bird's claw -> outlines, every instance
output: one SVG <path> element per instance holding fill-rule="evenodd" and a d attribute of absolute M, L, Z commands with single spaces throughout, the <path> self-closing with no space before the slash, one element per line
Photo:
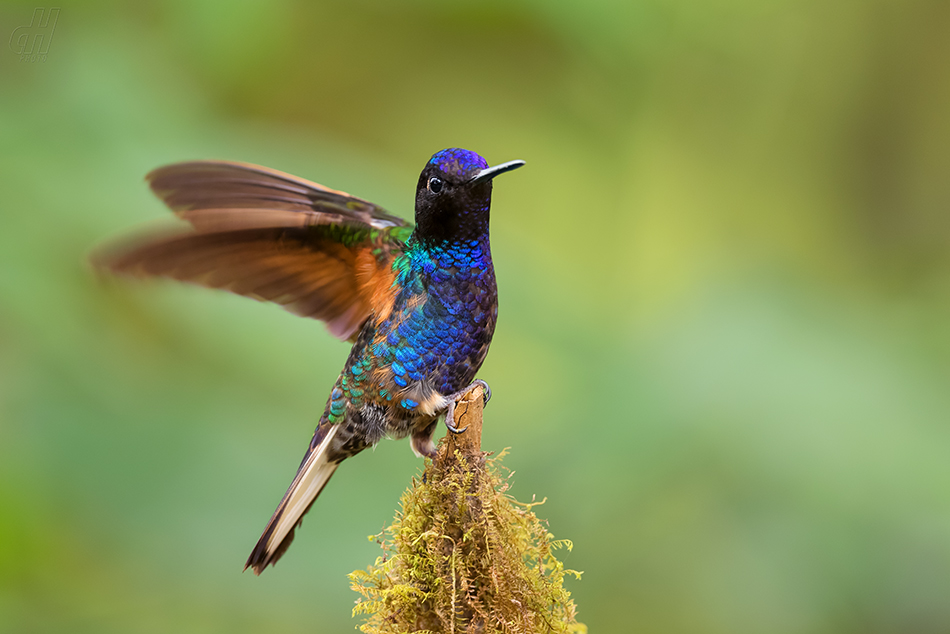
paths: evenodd
<path fill-rule="evenodd" d="M 455 434 L 460 434 L 467 430 L 467 426 L 460 429 L 455 425 L 454 417 L 455 401 L 453 400 L 450 404 L 445 416 L 445 425 L 449 431 Z"/>
<path fill-rule="evenodd" d="M 452 432 L 456 434 L 464 433 L 468 426 L 460 429 L 455 425 L 454 417 L 456 402 L 473 388 L 477 385 L 483 389 L 483 404 L 487 405 L 491 397 L 491 390 L 487 382 L 481 379 L 476 379 L 470 385 L 448 397 L 449 403 L 445 418 L 445 426 Z"/>
<path fill-rule="evenodd" d="M 483 389 L 483 404 L 487 405 L 491 398 L 492 394 L 491 389 L 487 382 L 481 379 L 477 379 L 465 390 L 471 389 L 475 385 L 480 385 Z"/>

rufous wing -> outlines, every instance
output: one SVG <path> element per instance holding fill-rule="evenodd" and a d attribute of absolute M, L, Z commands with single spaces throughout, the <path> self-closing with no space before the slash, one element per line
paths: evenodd
<path fill-rule="evenodd" d="M 97 251 L 92 262 L 118 273 L 172 278 L 279 304 L 297 314 L 325 321 L 332 334 L 344 340 L 353 337 L 372 310 L 387 311 L 393 282 L 392 261 L 400 252 L 412 226 L 372 204 L 283 173 L 244 164 L 217 162 L 188 162 L 160 168 L 147 177 L 156 193 L 180 216 L 192 225 L 191 229 L 148 234 L 122 241 Z"/>

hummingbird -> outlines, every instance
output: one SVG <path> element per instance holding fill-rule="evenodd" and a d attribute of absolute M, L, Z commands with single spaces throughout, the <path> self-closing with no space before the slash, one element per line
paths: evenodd
<path fill-rule="evenodd" d="M 303 518 L 342 461 L 388 437 L 409 437 L 412 450 L 419 458 L 435 456 L 433 437 L 440 416 L 449 430 L 458 433 L 454 414 L 455 400 L 475 384 L 483 385 L 486 403 L 491 391 L 476 375 L 486 357 L 496 325 L 498 310 L 497 288 L 490 247 L 489 222 L 493 178 L 525 164 L 520 159 L 491 166 L 475 152 L 452 147 L 435 153 L 422 170 L 415 191 L 415 226 L 368 201 L 276 170 L 245 163 L 218 161 L 192 161 L 163 166 L 146 175 L 152 191 L 191 227 L 119 241 L 93 256 L 94 263 L 122 275 L 166 277 L 279 304 L 293 313 L 323 321 L 332 335 L 353 345 L 293 480 L 244 565 L 257 574 L 278 561 L 289 546 Z"/>

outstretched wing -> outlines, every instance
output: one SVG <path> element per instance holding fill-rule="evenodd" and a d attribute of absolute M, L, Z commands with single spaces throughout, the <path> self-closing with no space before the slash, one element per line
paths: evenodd
<path fill-rule="evenodd" d="M 352 196 L 345 192 L 330 189 L 316 183 L 275 170 L 250 164 L 221 161 L 194 161 L 173 164 L 155 169 L 145 177 L 155 194 L 161 199 L 180 217 L 188 221 L 199 230 L 216 227 L 226 212 L 236 222 L 252 222 L 261 212 L 284 211 L 320 218 L 319 224 L 354 224 L 381 229 L 407 226 L 406 222 L 369 202 Z"/>
<path fill-rule="evenodd" d="M 368 202 L 274 170 L 240 163 L 202 161 L 175 164 L 157 169 L 147 176 L 153 190 L 175 213 L 193 226 L 189 230 L 147 235 L 120 242 L 97 253 L 92 261 L 116 272 L 135 275 L 169 277 L 280 304 L 295 313 L 325 321 L 331 333 L 342 339 L 353 337 L 372 310 L 387 312 L 393 283 L 392 260 L 401 252 L 412 226 Z"/>

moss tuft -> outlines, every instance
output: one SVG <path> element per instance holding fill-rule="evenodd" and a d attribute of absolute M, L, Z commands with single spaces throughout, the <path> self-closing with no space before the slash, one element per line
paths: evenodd
<path fill-rule="evenodd" d="M 553 553 L 560 548 L 573 548 L 568 540 L 556 540 L 533 510 L 542 502 L 519 503 L 508 494 L 508 477 L 499 476 L 501 456 L 487 460 L 487 454 L 464 455 L 457 450 L 447 455 L 443 445 L 439 458 L 427 465 L 422 479 L 415 479 L 401 499 L 401 508 L 391 526 L 375 538 L 385 551 L 368 570 L 351 573 L 352 588 L 362 595 L 352 614 L 369 616 L 359 630 L 368 634 L 412 633 L 585 633 L 587 627 L 575 621 L 576 608 L 562 581 L 567 574 L 580 578 L 579 572 L 566 569 Z"/>

